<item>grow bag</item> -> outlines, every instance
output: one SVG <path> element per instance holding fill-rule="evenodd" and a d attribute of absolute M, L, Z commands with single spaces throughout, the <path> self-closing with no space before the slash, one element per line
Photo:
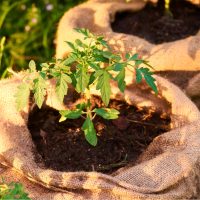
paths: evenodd
<path fill-rule="evenodd" d="M 196 106 L 189 100 L 179 88 L 161 77 L 156 77 L 160 95 L 166 98 L 171 104 L 172 114 L 171 131 L 165 133 L 154 139 L 148 148 L 141 157 L 139 164 L 122 169 L 114 175 L 107 175 L 95 172 L 62 172 L 45 169 L 43 163 L 36 158 L 38 158 L 35 147 L 27 127 L 28 111 L 28 106 L 21 112 L 17 111 L 15 105 L 15 96 L 16 90 L 21 81 L 17 78 L 4 80 L 0 82 L 0 105 L 1 109 L 0 116 L 0 174 L 8 181 L 16 180 L 22 182 L 33 199 L 55 199 L 59 200 L 70 199 L 89 199 L 93 200 L 118 199 L 158 199 L 193 198 L 198 197 L 200 191 L 199 188 L 200 175 L 199 171 L 200 159 L 200 113 Z M 143 106 L 142 103 L 151 106 L 161 106 L 156 101 L 157 97 L 152 98 L 153 94 L 140 92 L 143 88 L 134 89 L 133 80 L 126 76 L 126 81 L 129 86 L 123 96 L 113 84 L 112 89 L 112 98 L 120 98 L 126 101 L 130 104 L 134 104 L 138 106 Z M 54 102 L 53 95 L 47 95 L 47 104 L 56 108 L 60 108 L 64 106 Z M 95 88 L 92 93 L 97 94 Z"/>
<path fill-rule="evenodd" d="M 72 29 L 77 28 L 88 28 L 92 33 L 104 35 L 107 40 L 114 51 L 122 53 L 124 55 L 128 52 L 135 53 L 139 53 L 143 58 L 147 59 L 152 66 L 158 71 L 169 70 L 200 70 L 200 36 L 197 32 L 197 35 L 188 37 L 185 39 L 178 40 L 173 42 L 169 42 L 157 45 L 151 43 L 139 37 L 126 34 L 119 33 L 113 32 L 111 26 L 111 22 L 113 22 L 117 12 L 128 11 L 138 11 L 144 8 L 145 2 L 141 0 L 133 0 L 129 3 L 126 3 L 125 0 L 106 1 L 104 0 L 92 0 L 76 7 L 70 10 L 64 14 L 59 23 L 57 31 L 56 48 L 56 58 L 62 58 L 71 50 L 68 46 L 65 41 L 73 41 L 78 38 L 80 38 L 80 34 L 77 33 Z"/>

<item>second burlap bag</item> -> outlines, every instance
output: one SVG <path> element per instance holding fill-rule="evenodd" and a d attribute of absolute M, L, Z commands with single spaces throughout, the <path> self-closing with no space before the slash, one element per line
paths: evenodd
<path fill-rule="evenodd" d="M 172 42 L 165 43 L 157 45 L 152 44 L 145 40 L 136 36 L 125 34 L 112 32 L 111 24 L 115 18 L 116 12 L 129 11 L 135 12 L 143 9 L 146 3 L 141 0 L 133 0 L 128 3 L 123 0 L 111 0 L 107 1 L 101 0 L 95 0 L 93 1 L 89 1 L 73 8 L 65 13 L 61 19 L 58 25 L 56 40 L 56 58 L 62 58 L 71 51 L 65 41 L 73 41 L 78 38 L 80 38 L 80 34 L 77 33 L 72 29 L 77 28 L 88 28 L 92 32 L 99 35 L 104 35 L 107 40 L 114 51 L 124 54 L 128 52 L 133 54 L 137 53 L 145 59 L 147 59 L 152 66 L 158 71 L 169 70 L 200 70 L 200 34 L 183 39 Z"/>

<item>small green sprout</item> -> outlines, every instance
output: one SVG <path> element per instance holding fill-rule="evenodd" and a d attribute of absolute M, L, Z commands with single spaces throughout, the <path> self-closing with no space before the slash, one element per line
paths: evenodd
<path fill-rule="evenodd" d="M 170 16 L 174 16 L 173 15 L 170 9 L 170 1 L 172 0 L 165 0 L 165 14 Z"/>
<path fill-rule="evenodd" d="M 22 184 L 21 183 L 13 182 L 7 184 L 3 179 L 1 183 L 0 181 L 0 200 L 17 199 L 30 200 L 30 198 L 29 198 L 27 193 L 24 192 L 24 189 Z"/>
<path fill-rule="evenodd" d="M 60 110 L 60 116 L 61 114 L 60 122 L 69 119 L 77 119 L 81 117 L 85 118 L 82 128 L 86 139 L 91 145 L 96 146 L 97 144 L 97 136 L 93 121 L 96 115 L 98 115 L 108 120 L 117 119 L 120 111 L 108 107 L 109 105 L 111 93 L 111 89 L 110 80 L 116 81 L 121 92 L 124 92 L 126 85 L 125 79 L 126 67 L 136 72 L 136 82 L 140 83 L 144 77 L 149 86 L 157 93 L 157 89 L 154 78 L 152 76 L 153 73 L 149 70 L 150 66 L 147 61 L 139 58 L 137 54 L 131 55 L 127 53 L 124 60 L 120 55 L 112 53 L 109 46 L 102 36 L 96 36 L 94 35 L 86 29 L 76 29 L 76 31 L 84 36 L 83 40 L 76 39 L 75 42 L 67 42 L 67 43 L 71 49 L 71 53 L 64 59 L 56 60 L 55 62 L 45 63 L 41 63 L 41 70 L 37 71 L 36 66 L 34 61 L 30 61 L 29 66 L 29 73 L 18 88 L 16 95 L 17 110 L 21 109 L 27 104 L 30 91 L 32 91 L 34 95 L 35 103 L 41 108 L 45 98 L 46 92 L 49 86 L 48 86 L 47 81 L 54 78 L 56 81 L 55 91 L 60 102 L 63 102 L 64 97 L 67 93 L 69 84 L 71 84 L 75 89 L 85 100 L 83 103 L 77 105 L 75 110 Z M 92 108 L 91 103 L 91 87 L 95 87 L 100 92 L 100 96 L 104 105 L 102 108 Z M 148 68 L 144 67 L 145 64 Z"/>

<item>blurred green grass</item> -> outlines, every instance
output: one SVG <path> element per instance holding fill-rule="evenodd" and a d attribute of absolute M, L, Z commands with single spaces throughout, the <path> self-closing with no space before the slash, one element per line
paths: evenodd
<path fill-rule="evenodd" d="M 9 75 L 7 69 L 11 68 L 16 71 L 19 71 L 27 68 L 29 60 L 33 59 L 37 62 L 43 62 L 53 57 L 55 53 L 55 34 L 57 25 L 59 20 L 64 13 L 65 12 L 72 7 L 86 0 L 61 0 L 63 1 L 55 0 L 17 0 L 0 0 L 0 78 L 4 78 Z"/>

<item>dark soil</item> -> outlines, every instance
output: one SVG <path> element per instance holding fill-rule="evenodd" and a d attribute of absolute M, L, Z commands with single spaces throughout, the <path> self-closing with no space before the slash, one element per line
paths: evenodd
<path fill-rule="evenodd" d="M 49 168 L 60 171 L 97 171 L 105 173 L 111 173 L 117 170 L 117 169 L 130 163 L 135 163 L 141 154 L 153 140 L 157 136 L 169 130 L 170 119 L 169 116 L 163 113 L 145 109 L 140 110 L 133 106 L 131 106 L 122 101 L 115 100 L 111 100 L 109 107 L 118 109 L 120 112 L 120 117 L 115 120 L 105 120 L 97 116 L 94 121 L 96 129 L 98 133 L 98 143 L 96 147 L 93 147 L 88 144 L 81 129 L 83 122 L 82 118 L 75 120 L 67 120 L 61 123 L 58 122 L 60 117 L 59 112 L 44 105 L 40 111 L 37 107 L 33 108 L 29 115 L 28 126 L 38 151 L 41 156 L 46 167 Z M 101 106 L 101 103 L 98 97 L 93 97 L 93 105 Z"/>
<path fill-rule="evenodd" d="M 169 80 L 178 86 L 182 89 L 186 89 L 187 85 L 188 85 L 189 81 L 190 80 L 196 75 L 199 73 L 200 73 L 200 71 L 196 70 L 198 71 L 190 71 L 180 70 L 174 71 L 176 70 L 171 71 L 173 70 L 169 70 L 167 71 L 159 71 L 154 73 L 158 75 L 159 75 Z"/>
<path fill-rule="evenodd" d="M 127 12 L 117 13 L 115 20 L 112 26 L 113 31 L 123 33 L 139 36 L 154 44 L 158 44 L 183 39 L 187 37 L 192 35 L 196 35 L 200 28 L 200 8 L 184 0 L 171 0 L 171 6 L 170 4 L 172 16 L 165 14 L 164 7 L 164 0 L 160 0 L 157 6 L 150 3 L 147 4 L 145 8 L 140 11 L 136 12 Z"/>

